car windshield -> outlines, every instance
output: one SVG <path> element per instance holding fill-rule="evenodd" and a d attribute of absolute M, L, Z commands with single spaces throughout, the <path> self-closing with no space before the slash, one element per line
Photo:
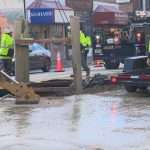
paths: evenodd
<path fill-rule="evenodd" d="M 37 43 L 33 43 L 32 45 L 29 45 L 29 50 L 35 51 L 37 50 L 40 51 L 38 50 L 45 51 L 46 50 L 43 46 Z"/>

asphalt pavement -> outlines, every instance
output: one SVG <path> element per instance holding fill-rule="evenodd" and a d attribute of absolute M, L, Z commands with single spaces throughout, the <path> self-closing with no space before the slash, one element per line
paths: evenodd
<path fill-rule="evenodd" d="M 39 105 L 22 105 L 16 106 L 10 98 L 0 103 L 0 150 L 150 150 L 150 144 L 150 106 L 149 95 L 137 93 L 131 94 L 127 93 L 124 89 L 102 92 L 96 94 L 76 95 L 69 97 L 52 97 L 42 98 Z"/>
<path fill-rule="evenodd" d="M 68 79 L 72 78 L 70 76 L 73 72 L 72 68 L 64 68 L 64 72 L 55 72 L 55 70 L 51 70 L 50 72 L 44 73 L 39 70 L 37 71 L 32 71 L 30 75 L 30 81 L 34 82 L 38 82 L 50 80 L 57 79 Z M 91 77 L 98 73 L 104 75 L 108 75 L 108 76 L 120 73 L 121 71 L 122 73 L 122 66 L 121 64 L 120 69 L 111 70 L 107 70 L 103 67 L 95 67 L 92 65 L 90 66 L 91 72 Z M 85 76 L 85 72 L 83 70 L 82 73 L 83 77 Z"/>
<path fill-rule="evenodd" d="M 150 135 L 150 103 L 149 99 L 150 93 L 128 93 L 122 88 L 119 89 L 105 90 L 95 94 L 91 94 L 75 95 L 67 97 L 41 97 L 40 103 L 36 105 L 14 105 L 15 98 L 7 98 L 0 101 L 0 150 L 72 150 L 150 150 L 150 141 L 149 143 Z M 70 78 L 70 74 L 72 74 L 72 68 L 68 68 L 63 72 L 56 72 L 53 70 L 47 73 L 43 73 L 39 71 L 35 71 L 30 74 L 31 81 L 42 81 L 54 79 L 59 79 Z M 96 68 L 91 65 L 92 75 L 99 73 L 107 75 L 116 74 L 122 71 L 122 69 L 116 70 L 106 70 L 103 68 Z"/>

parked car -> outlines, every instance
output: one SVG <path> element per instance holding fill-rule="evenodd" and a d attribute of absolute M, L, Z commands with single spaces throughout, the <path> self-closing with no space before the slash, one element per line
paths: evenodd
<path fill-rule="evenodd" d="M 49 50 L 45 48 L 44 47 L 43 45 L 36 43 L 31 44 L 33 45 L 29 45 L 29 69 L 32 70 L 36 70 L 40 69 L 44 72 L 49 72 L 51 67 L 51 54 L 50 50 Z"/>
<path fill-rule="evenodd" d="M 37 69 L 41 69 L 44 71 L 42 72 L 46 72 L 50 71 L 51 65 L 51 54 L 50 50 L 46 49 L 41 45 L 37 43 L 35 43 L 29 46 L 29 65 L 31 70 Z"/>

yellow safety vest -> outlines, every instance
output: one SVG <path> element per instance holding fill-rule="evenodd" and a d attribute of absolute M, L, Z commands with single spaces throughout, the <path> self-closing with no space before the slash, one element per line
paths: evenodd
<path fill-rule="evenodd" d="M 91 38 L 90 36 L 86 36 L 86 42 L 88 47 L 91 47 L 92 43 Z"/>
<path fill-rule="evenodd" d="M 85 35 L 81 30 L 80 33 L 80 44 L 85 47 L 86 47 L 87 44 Z"/>
<path fill-rule="evenodd" d="M 150 41 L 149 39 L 148 47 L 148 51 L 150 54 Z"/>
<path fill-rule="evenodd" d="M 10 58 L 8 55 L 9 49 L 14 47 L 14 41 L 13 36 L 12 38 L 9 34 L 5 33 L 4 33 L 1 38 L 1 42 L 0 53 L 0 58 L 6 59 Z"/>

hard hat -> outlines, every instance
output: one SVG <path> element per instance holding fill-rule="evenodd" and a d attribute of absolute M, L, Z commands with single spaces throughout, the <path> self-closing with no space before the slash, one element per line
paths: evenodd
<path fill-rule="evenodd" d="M 5 28 L 4 31 L 4 33 L 11 33 L 13 31 L 9 28 Z"/>

